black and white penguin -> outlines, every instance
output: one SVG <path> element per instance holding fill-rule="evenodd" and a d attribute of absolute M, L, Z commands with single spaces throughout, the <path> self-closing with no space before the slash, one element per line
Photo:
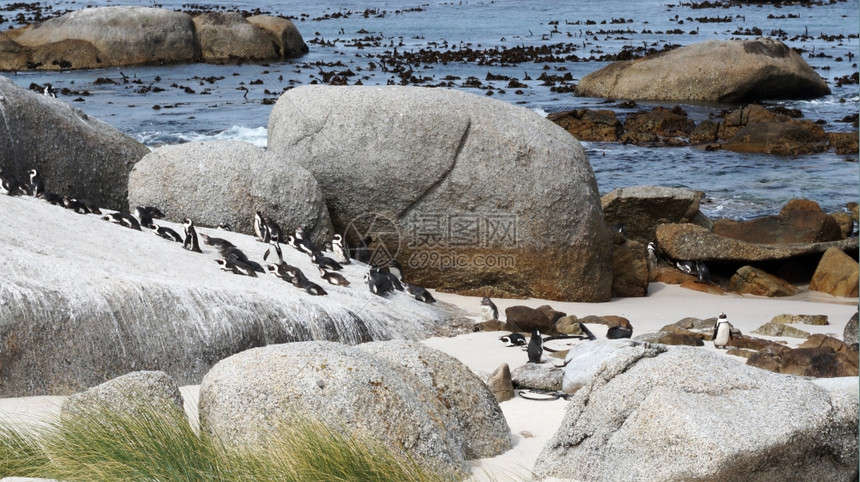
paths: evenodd
<path fill-rule="evenodd" d="M 62 196 L 62 206 L 66 209 L 71 210 L 77 213 L 82 214 L 86 214 L 89 212 L 86 207 L 75 199 L 67 196 Z"/>
<path fill-rule="evenodd" d="M 185 234 L 185 238 L 183 243 L 183 247 L 188 250 L 193 252 L 202 253 L 202 251 L 200 248 L 196 230 L 191 219 L 186 217 L 184 218 L 183 223 Z"/>
<path fill-rule="evenodd" d="M 1 168 L 0 170 L 0 193 L 5 194 L 11 196 L 19 194 L 18 185 L 17 179 L 11 174 L 5 174 Z"/>
<path fill-rule="evenodd" d="M 390 273 L 396 277 L 399 281 L 403 282 L 404 275 L 404 271 L 403 267 L 400 262 L 395 259 L 391 259 L 388 263 L 388 269 Z"/>
<path fill-rule="evenodd" d="M 686 274 L 695 275 L 696 273 L 696 263 L 693 261 L 675 261 L 676 268 Z"/>
<path fill-rule="evenodd" d="M 247 265 L 252 269 L 257 272 L 261 273 L 265 273 L 265 270 L 262 265 L 252 260 L 247 260 L 243 262 L 243 263 Z"/>
<path fill-rule="evenodd" d="M 729 321 L 725 313 L 721 313 L 718 318 L 713 331 L 712 338 L 715 348 L 726 348 L 730 340 L 732 340 L 732 336 L 731 331 L 733 327 Z"/>
<path fill-rule="evenodd" d="M 215 261 L 224 271 L 230 271 L 235 274 L 253 277 L 257 277 L 256 271 L 249 265 L 239 261 L 233 261 L 222 258 L 216 258 Z"/>
<path fill-rule="evenodd" d="M 619 326 L 613 326 L 608 329 L 606 334 L 607 339 L 617 339 L 632 338 L 632 329 Z"/>
<path fill-rule="evenodd" d="M 702 260 L 696 260 L 696 270 L 699 282 L 705 284 L 711 284 L 710 272 L 708 268 Z"/>
<path fill-rule="evenodd" d="M 528 357 L 528 362 L 537 364 L 542 363 L 541 361 L 543 353 L 543 340 L 540 332 L 535 328 L 531 333 L 531 337 L 529 341 L 527 349 Z"/>
<path fill-rule="evenodd" d="M 305 275 L 297 268 L 283 262 L 279 264 L 270 263 L 266 265 L 266 271 L 270 274 L 283 280 L 292 283 L 294 279 L 300 281 L 306 279 Z"/>
<path fill-rule="evenodd" d="M 101 215 L 102 213 L 99 207 L 93 202 L 89 200 L 81 198 L 76 197 L 72 197 L 71 200 L 83 206 L 88 214 L 92 214 Z M 50 203 L 49 197 L 51 193 L 45 192 L 41 197 L 49 201 Z"/>
<path fill-rule="evenodd" d="M 656 252 L 656 247 L 653 242 L 649 242 L 647 246 L 647 253 L 649 264 L 651 269 L 656 269 L 658 265 L 658 260 Z"/>
<path fill-rule="evenodd" d="M 182 237 L 174 230 L 170 228 L 165 226 L 161 226 L 155 223 L 150 223 L 149 228 L 153 230 L 153 234 L 168 240 L 182 243 L 183 241 Z"/>
<path fill-rule="evenodd" d="M 315 296 L 320 296 L 327 295 L 327 293 L 322 287 L 315 283 L 309 280 L 305 279 L 299 282 L 299 287 L 303 289 L 308 293 Z"/>
<path fill-rule="evenodd" d="M 136 206 L 133 213 L 138 220 L 142 226 L 149 226 L 152 222 L 152 218 L 160 219 L 164 217 L 164 215 L 157 207 L 151 206 Z"/>
<path fill-rule="evenodd" d="M 498 320 L 498 309 L 496 306 L 488 296 L 483 296 L 481 303 L 481 317 L 483 321 L 487 321 Z"/>
<path fill-rule="evenodd" d="M 405 291 L 404 287 L 400 280 L 388 270 L 388 267 L 373 266 L 370 271 L 375 271 L 387 277 L 395 290 L 400 291 Z"/>
<path fill-rule="evenodd" d="M 231 224 L 230 224 L 226 222 L 223 222 L 218 224 L 217 229 L 219 229 L 227 231 L 233 231 Z"/>
<path fill-rule="evenodd" d="M 114 213 L 110 213 L 103 216 L 102 215 L 102 219 L 136 230 L 141 231 L 141 228 L 136 218 L 135 218 L 129 214 L 120 212 L 116 212 Z"/>
<path fill-rule="evenodd" d="M 329 283 L 333 285 L 342 286 L 348 286 L 350 283 L 344 276 L 338 273 L 334 272 L 328 272 L 325 268 L 321 267 L 319 269 L 321 277 Z"/>
<path fill-rule="evenodd" d="M 319 251 L 312 241 L 304 237 L 304 231 L 302 227 L 298 227 L 295 231 L 295 243 L 299 250 L 311 256 L 312 256 Z"/>
<path fill-rule="evenodd" d="M 267 243 L 270 241 L 270 234 L 268 230 L 268 227 L 265 222 L 263 214 L 259 211 L 255 212 L 254 222 L 253 226 L 255 234 L 260 241 Z"/>
<path fill-rule="evenodd" d="M 52 85 L 53 84 L 47 83 L 44 88 L 43 93 L 46 97 L 56 98 L 56 92 Z"/>
<path fill-rule="evenodd" d="M 210 236 L 204 233 L 199 234 L 205 245 L 212 246 L 218 249 L 222 248 L 234 247 L 233 243 L 232 243 L 225 239 Z"/>
<path fill-rule="evenodd" d="M 526 340 L 525 336 L 520 333 L 511 333 L 511 334 L 503 336 L 498 339 L 506 343 L 510 343 L 509 347 L 510 346 L 526 346 Z"/>
<path fill-rule="evenodd" d="M 427 303 L 435 303 L 435 298 L 424 288 L 420 286 L 403 282 L 406 292 L 407 292 L 414 296 L 416 300 L 421 301 Z"/>
<path fill-rule="evenodd" d="M 28 174 L 29 174 L 30 183 L 29 183 L 32 196 L 38 197 L 45 192 L 44 183 L 36 169 L 31 169 Z"/>
<path fill-rule="evenodd" d="M 283 254 L 281 249 L 279 245 L 278 236 L 272 236 L 270 240 L 269 246 L 263 256 L 263 260 L 267 261 L 270 256 L 272 257 L 272 262 L 278 264 L 283 263 Z"/>
<path fill-rule="evenodd" d="M 354 259 L 360 262 L 367 264 L 369 263 L 371 258 L 371 254 L 369 249 L 369 245 L 373 240 L 372 236 L 368 236 L 360 240 L 355 250 L 355 254 Z"/>
<path fill-rule="evenodd" d="M 393 291 L 394 291 L 394 286 L 386 273 L 372 269 L 365 275 L 364 279 L 372 293 L 382 296 Z"/>
<path fill-rule="evenodd" d="M 346 265 L 350 263 L 349 252 L 348 247 L 343 237 L 339 234 L 334 234 L 332 240 L 331 245 L 333 254 L 333 258 L 342 265 Z"/>
<path fill-rule="evenodd" d="M 316 264 L 321 268 L 338 271 L 343 269 L 343 266 L 338 263 L 333 259 L 325 256 L 323 256 L 321 252 L 318 251 L 311 254 L 311 258 L 312 262 Z"/>
<path fill-rule="evenodd" d="M 226 259 L 231 260 L 237 260 L 243 262 L 247 262 L 248 258 L 246 254 L 237 247 L 235 246 L 218 246 L 217 249 L 220 255 Z"/>

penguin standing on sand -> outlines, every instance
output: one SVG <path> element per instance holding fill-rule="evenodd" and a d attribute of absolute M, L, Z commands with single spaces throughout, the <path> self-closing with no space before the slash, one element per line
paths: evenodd
<path fill-rule="evenodd" d="M 266 251 L 263 256 L 263 260 L 267 261 L 270 255 L 271 257 L 272 255 L 273 263 L 277 260 L 275 264 L 279 264 L 283 263 L 283 256 L 282 251 L 279 245 L 279 239 L 277 235 L 273 235 L 270 240 L 270 246 Z"/>
<path fill-rule="evenodd" d="M 196 230 L 191 219 L 186 217 L 183 221 L 184 230 L 185 232 L 185 239 L 183 243 L 183 247 L 188 250 L 193 252 L 202 253 L 202 251 L 199 246 L 199 243 L 197 235 Z"/>
<path fill-rule="evenodd" d="M 30 187 L 31 195 L 37 197 L 44 194 L 45 190 L 44 183 L 36 169 L 32 169 L 29 171 Z"/>
<path fill-rule="evenodd" d="M 652 270 L 657 268 L 658 262 L 656 251 L 656 247 L 653 242 L 649 242 L 647 246 L 647 254 L 649 262 L 650 267 Z"/>
<path fill-rule="evenodd" d="M 543 340 L 539 330 L 535 329 L 532 331 L 530 340 L 527 349 L 529 363 L 535 363 L 537 364 L 542 363 L 541 360 L 543 353 Z"/>
<path fill-rule="evenodd" d="M 730 322 L 729 322 L 725 313 L 721 313 L 714 327 L 712 338 L 715 348 L 725 348 L 730 340 L 732 340 L 732 336 L 731 331 L 733 327 Z"/>
<path fill-rule="evenodd" d="M 482 320 L 487 321 L 498 320 L 498 309 L 496 306 L 488 296 L 483 296 L 481 302 L 481 306 Z"/>
<path fill-rule="evenodd" d="M 270 241 L 271 237 L 270 233 L 269 233 L 267 224 L 265 222 L 264 217 L 260 211 L 255 212 L 254 222 L 253 226 L 255 234 L 260 241 L 268 243 Z"/>
<path fill-rule="evenodd" d="M 350 262 L 348 247 L 345 242 L 344 238 L 339 234 L 335 234 L 332 239 L 332 246 L 333 258 L 338 262 L 343 265 L 349 264 Z"/>

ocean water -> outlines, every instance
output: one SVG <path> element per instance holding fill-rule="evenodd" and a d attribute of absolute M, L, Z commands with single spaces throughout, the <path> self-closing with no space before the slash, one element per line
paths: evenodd
<path fill-rule="evenodd" d="M 858 112 L 858 84 L 837 86 L 837 79 L 857 73 L 859 0 L 842 1 L 806 7 L 798 5 L 780 7 L 723 3 L 721 8 L 693 8 L 702 2 L 667 1 L 581 0 L 568 2 L 515 0 L 433 2 L 383 1 L 373 2 L 341 1 L 336 6 L 283 1 L 185 4 L 177 1 L 66 1 L 42 6 L 44 15 L 93 6 L 129 5 L 154 6 L 178 10 L 221 9 L 254 10 L 292 18 L 311 49 L 307 56 L 283 62 L 218 65 L 202 64 L 111 68 L 84 71 L 4 73 L 20 86 L 50 83 L 58 90 L 69 89 L 60 98 L 151 146 L 211 139 L 242 139 L 264 147 L 271 104 L 283 90 L 300 85 L 324 82 L 324 78 L 340 72 L 348 84 L 381 85 L 401 82 L 401 76 L 383 67 L 395 52 L 415 59 L 409 65 L 412 85 L 443 86 L 485 95 L 544 114 L 585 107 L 606 108 L 606 99 L 577 97 L 568 89 L 585 75 L 609 63 L 625 50 L 657 49 L 714 39 L 778 37 L 801 54 L 831 86 L 832 94 L 815 100 L 768 102 L 801 110 L 805 118 L 822 121 L 826 131 L 853 131 L 852 125 L 841 120 Z M 817 201 L 828 211 L 843 210 L 846 203 L 858 200 L 858 155 L 838 155 L 832 152 L 796 157 L 707 152 L 692 148 L 647 148 L 610 143 L 584 142 L 601 194 L 630 185 L 657 185 L 700 189 L 707 194 L 701 209 L 711 217 L 749 218 L 774 213 L 790 198 L 803 197 Z M 19 4 L 0 5 L 0 30 L 16 27 L 36 17 Z M 734 105 L 679 104 L 698 122 Z M 519 49 L 540 51 L 539 58 L 516 59 L 506 55 Z M 620 115 L 658 105 L 672 106 L 676 103 L 641 103 L 635 109 L 616 109 Z M 539 78 L 543 75 L 569 78 L 554 89 Z M 513 78 L 521 86 L 508 87 Z"/>

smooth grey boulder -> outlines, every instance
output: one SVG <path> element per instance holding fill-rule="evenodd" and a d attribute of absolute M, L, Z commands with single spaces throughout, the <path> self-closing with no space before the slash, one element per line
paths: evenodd
<path fill-rule="evenodd" d="M 202 57 L 191 16 L 185 13 L 150 7 L 116 6 L 87 8 L 8 32 L 9 37 L 22 45 L 33 48 L 59 41 L 82 40 L 92 44 L 101 54 L 104 67 L 153 63 L 171 63 L 197 61 Z M 77 62 L 72 58 L 68 60 L 74 68 Z"/>
<path fill-rule="evenodd" d="M 858 475 L 858 397 L 854 394 L 830 392 L 806 380 L 793 376 L 776 374 L 744 365 L 721 355 L 690 347 L 672 347 L 655 357 L 642 357 L 631 350 L 628 355 L 605 364 L 595 377 L 573 396 L 561 427 L 544 448 L 534 467 L 535 476 L 582 480 L 738 480 L 742 481 L 813 480 L 851 480 Z"/>
<path fill-rule="evenodd" d="M 3 397 L 71 394 L 134 370 L 162 370 L 183 385 L 196 384 L 214 363 L 230 355 L 260 345 L 312 339 L 332 340 L 352 344 L 374 340 L 419 339 L 447 330 L 461 321 L 460 315 L 452 315 L 446 303 L 425 304 L 400 291 L 384 298 L 371 294 L 362 280 L 367 268 L 354 263 L 344 267 L 343 275 L 353 283 L 345 288 L 324 284 L 308 256 L 291 248 L 283 248 L 285 261 L 300 268 L 310 279 L 324 285 L 328 296 L 313 296 L 273 276 L 260 274 L 256 279 L 221 271 L 214 261 L 218 251 L 201 243 L 202 254 L 184 250 L 181 244 L 160 238 L 147 229 L 136 231 L 102 220 L 98 215 L 81 215 L 35 198 L 0 196 L 1 223 L 16 228 L 0 230 L 0 341 L 0 393 Z M 200 227 L 198 233 L 225 238 L 237 246 L 253 260 L 261 263 L 266 246 L 247 235 Z M 182 227 L 172 222 L 158 222 L 182 233 Z"/>
<path fill-rule="evenodd" d="M 742 241 L 718 235 L 702 227 L 692 224 L 664 224 L 657 227 L 656 234 L 659 247 L 670 258 L 683 260 L 728 261 L 746 263 L 752 262 L 782 260 L 806 255 L 824 253 L 832 246 L 845 250 L 858 249 L 858 238 L 851 238 L 839 241 L 808 243 L 776 244 L 761 244 Z"/>
<path fill-rule="evenodd" d="M 256 15 L 246 18 L 247 21 L 261 29 L 270 36 L 272 40 L 279 49 L 279 53 L 282 58 L 296 58 L 308 53 L 309 47 L 304 41 L 298 29 L 290 20 L 280 17 L 275 17 L 264 15 Z"/>
<path fill-rule="evenodd" d="M 194 17 L 193 21 L 197 37 L 201 47 L 203 59 L 207 61 L 240 60 L 260 60 L 280 58 L 280 52 L 268 33 L 248 21 L 238 12 L 208 12 Z"/>
<path fill-rule="evenodd" d="M 89 410 L 108 410 L 133 414 L 142 408 L 151 409 L 159 412 L 174 411 L 184 417 L 183 400 L 179 387 L 174 379 L 162 371 L 138 371 L 123 375 L 79 393 L 72 395 L 64 401 L 61 411 L 61 418 L 80 413 L 85 413 Z"/>
<path fill-rule="evenodd" d="M 404 452 L 427 465 L 438 465 L 455 472 L 468 473 L 467 459 L 478 454 L 498 454 L 510 447 L 510 434 L 497 403 L 485 386 L 476 393 L 484 399 L 478 403 L 493 406 L 492 425 L 501 430 L 480 430 L 491 440 L 465 440 L 477 432 L 462 424 L 471 416 L 475 416 L 469 424 L 477 422 L 484 417 L 468 412 L 476 406 L 467 396 L 468 390 L 458 390 L 452 373 L 450 380 L 438 370 L 457 366 L 457 362 L 431 354 L 432 349 L 424 348 L 414 361 L 398 359 L 404 352 L 405 346 L 385 347 L 379 345 L 368 348 L 354 347 L 328 342 L 299 342 L 251 349 L 223 360 L 213 367 L 201 383 L 199 404 L 201 429 L 231 447 L 263 447 L 277 432 L 279 424 L 289 424 L 300 417 L 320 421 L 333 427 L 344 426 L 382 441 L 398 452 Z M 474 388 L 484 384 L 468 375 L 462 382 Z M 465 374 L 469 370 L 463 366 L 455 371 Z"/>
<path fill-rule="evenodd" d="M 495 397 L 488 387 L 468 367 L 449 355 L 416 342 L 398 341 L 382 341 L 361 344 L 356 347 L 377 359 L 387 361 L 392 369 L 399 373 L 405 382 L 417 385 L 418 391 L 429 390 L 437 400 L 428 399 L 440 413 L 446 414 L 449 420 L 446 426 L 460 432 L 464 438 L 462 450 L 466 460 L 492 457 L 511 449 L 510 429 Z"/>
<path fill-rule="evenodd" d="M 17 86 L 7 78 L 0 76 L 0 165 L 6 174 L 13 174 L 21 183 L 28 180 L 28 171 L 34 168 L 38 170 L 48 191 L 59 194 L 86 198 L 100 206 L 115 209 L 124 209 L 126 205 L 128 175 L 134 165 L 150 151 L 147 147 L 110 126 L 57 99 L 35 93 Z"/>
<path fill-rule="evenodd" d="M 293 233 L 300 225 L 317 240 L 329 240 L 332 232 L 331 223 L 319 186 L 308 170 L 296 163 L 273 154 L 260 147 L 241 141 L 208 141 L 158 147 L 138 162 L 128 177 L 128 210 L 138 205 L 154 205 L 159 207 L 170 220 L 181 222 L 184 217 L 189 217 L 199 226 L 217 226 L 223 222 L 229 223 L 235 231 L 249 234 L 253 233 L 254 212 L 259 211 L 275 220 L 286 234 Z"/>
<path fill-rule="evenodd" d="M 846 324 L 843 331 L 843 340 L 846 344 L 851 345 L 856 345 L 860 340 L 858 340 L 858 313 L 856 312 L 849 320 Z"/>
<path fill-rule="evenodd" d="M 577 87 L 578 94 L 583 96 L 659 100 L 687 100 L 738 103 L 767 99 L 808 99 L 830 94 L 830 89 L 822 78 L 793 50 L 778 40 L 769 37 L 750 40 L 712 40 L 701 42 L 634 60 L 614 62 L 582 78 Z"/>
<path fill-rule="evenodd" d="M 656 240 L 655 231 L 658 225 L 666 223 L 695 223 L 706 227 L 710 224 L 699 210 L 700 202 L 704 195 L 702 191 L 688 189 L 657 186 L 631 186 L 616 189 L 601 198 L 601 204 L 608 227 L 623 222 L 626 237 L 640 242 L 645 245 Z"/>
<path fill-rule="evenodd" d="M 604 364 L 611 363 L 617 358 L 631 357 L 635 360 L 643 356 L 655 356 L 665 349 L 658 347 L 647 347 L 641 343 L 626 339 L 618 339 L 614 340 L 594 340 L 580 343 L 570 349 L 564 360 L 562 391 L 570 394 L 574 393 L 587 384 L 604 368 Z"/>
<path fill-rule="evenodd" d="M 526 363 L 511 370 L 511 380 L 514 387 L 521 389 L 532 389 L 552 391 L 557 391 L 562 388 L 563 376 L 563 370 L 552 365 L 552 361 L 542 364 Z"/>
<path fill-rule="evenodd" d="M 595 178 L 582 146 L 562 128 L 529 110 L 492 99 L 454 90 L 396 86 L 366 87 L 301 86 L 282 94 L 269 119 L 268 150 L 288 158 L 293 158 L 310 170 L 321 186 L 336 231 L 345 233 L 352 245 L 367 234 L 376 235 L 376 243 L 371 246 L 384 262 L 393 255 L 407 268 L 406 279 L 421 285 L 460 291 L 487 287 L 527 296 L 580 301 L 607 301 L 611 291 L 611 241 L 603 220 Z"/>

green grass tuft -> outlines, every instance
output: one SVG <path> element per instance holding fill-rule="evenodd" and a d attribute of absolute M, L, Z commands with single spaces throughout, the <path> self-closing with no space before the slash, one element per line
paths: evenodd
<path fill-rule="evenodd" d="M 382 443 L 338 427 L 332 427 L 316 421 L 303 421 L 280 427 L 261 449 L 227 450 L 220 442 L 194 430 L 181 410 L 159 410 L 145 406 L 136 406 L 131 410 L 113 410 L 106 405 L 66 414 L 46 427 L 17 429 L 9 425 L 0 425 L 0 476 L 42 477 L 63 480 L 160 480 L 181 481 L 185 480 L 382 481 L 424 482 L 457 479 L 457 475 L 426 469 L 427 465 L 392 451 Z"/>

